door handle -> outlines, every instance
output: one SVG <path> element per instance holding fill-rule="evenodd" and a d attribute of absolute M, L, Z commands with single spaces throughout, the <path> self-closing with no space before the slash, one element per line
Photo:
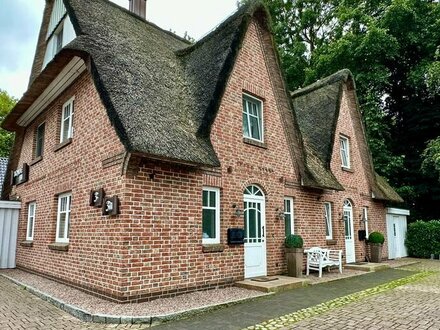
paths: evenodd
<path fill-rule="evenodd" d="M 266 237 L 265 236 L 264 232 L 265 226 L 262 226 L 262 237 Z"/>

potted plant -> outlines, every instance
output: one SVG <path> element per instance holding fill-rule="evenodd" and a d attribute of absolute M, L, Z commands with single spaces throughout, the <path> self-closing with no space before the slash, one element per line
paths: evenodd
<path fill-rule="evenodd" d="M 371 261 L 376 263 L 380 263 L 382 259 L 382 247 L 385 239 L 383 234 L 379 232 L 373 232 L 368 236 L 368 241 L 370 248 Z"/>
<path fill-rule="evenodd" d="M 303 259 L 303 255 L 304 251 L 303 246 L 304 243 L 302 238 L 300 235 L 296 235 L 290 234 L 285 239 L 285 248 L 286 260 L 288 272 L 288 276 L 297 277 L 302 277 Z"/>

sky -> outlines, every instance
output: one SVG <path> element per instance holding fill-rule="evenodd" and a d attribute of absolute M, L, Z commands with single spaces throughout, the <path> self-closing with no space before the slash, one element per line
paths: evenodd
<path fill-rule="evenodd" d="M 27 89 L 28 82 L 44 8 L 45 0 L 0 0 L 0 89 L 6 90 L 9 95 L 19 99 Z M 164 29 L 172 31 L 182 36 L 187 32 L 189 36 L 198 40 L 235 11 L 237 7 L 237 0 L 147 0 L 147 19 Z M 110 0 L 127 9 L 129 0 Z"/>

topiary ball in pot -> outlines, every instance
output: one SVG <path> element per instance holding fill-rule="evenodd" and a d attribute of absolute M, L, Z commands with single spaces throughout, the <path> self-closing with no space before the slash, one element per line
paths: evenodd
<path fill-rule="evenodd" d="M 302 238 L 300 235 L 296 235 L 293 234 L 289 235 L 285 238 L 285 247 L 288 248 L 302 248 L 304 243 Z"/>
<path fill-rule="evenodd" d="M 371 232 L 368 238 L 368 242 L 370 243 L 377 244 L 383 244 L 385 239 L 383 234 L 379 232 Z"/>

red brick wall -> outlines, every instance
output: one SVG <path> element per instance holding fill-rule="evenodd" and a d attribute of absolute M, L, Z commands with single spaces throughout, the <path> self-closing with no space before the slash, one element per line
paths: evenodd
<path fill-rule="evenodd" d="M 93 188 L 105 188 L 107 195 L 121 195 L 122 191 L 121 165 L 103 169 L 102 160 L 119 153 L 123 152 L 123 147 L 111 126 L 90 76 L 86 72 L 74 84 L 65 91 L 26 129 L 19 164 L 32 163 L 35 128 L 41 123 L 45 122 L 45 132 L 44 151 L 42 160 L 30 167 L 29 181 L 16 187 L 12 193 L 20 197 L 23 205 L 19 223 L 19 242 L 26 240 L 27 214 L 27 203 L 33 201 L 37 202 L 33 247 L 17 246 L 17 265 L 87 287 L 97 288 L 115 294 L 120 292 L 121 271 L 120 266 L 122 262 L 119 251 L 122 244 L 117 217 L 102 217 L 100 209 L 89 207 L 89 191 Z M 68 252 L 52 251 L 47 246 L 55 241 L 57 202 L 57 194 L 72 191 L 70 242 Z M 54 150 L 59 141 L 61 107 L 71 96 L 75 96 L 75 105 L 73 125 L 74 131 L 72 143 L 57 151 Z"/>

